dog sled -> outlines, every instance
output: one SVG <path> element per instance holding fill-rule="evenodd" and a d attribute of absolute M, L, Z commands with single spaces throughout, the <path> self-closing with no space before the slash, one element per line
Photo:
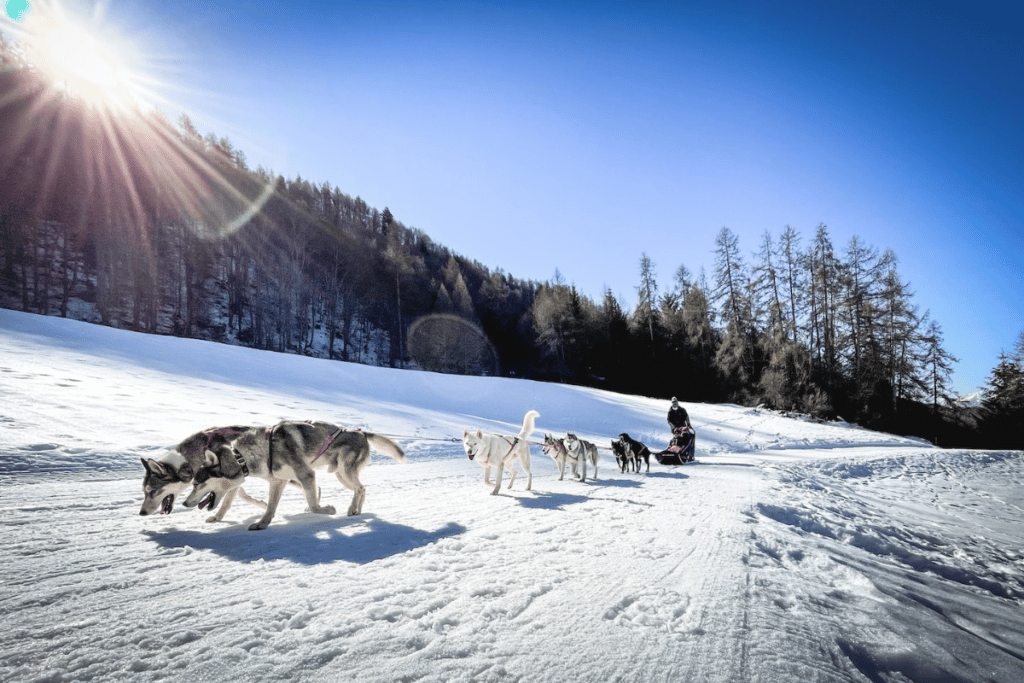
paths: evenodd
<path fill-rule="evenodd" d="M 679 465 L 693 461 L 695 457 L 695 433 L 692 427 L 683 426 L 674 430 L 672 439 L 668 447 L 664 450 L 654 453 L 655 458 L 660 465 Z"/>

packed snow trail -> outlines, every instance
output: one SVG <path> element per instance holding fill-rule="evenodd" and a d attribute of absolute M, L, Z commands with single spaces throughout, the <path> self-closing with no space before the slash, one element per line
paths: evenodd
<path fill-rule="evenodd" d="M 0 561 L 0 681 L 218 681 L 603 681 L 1015 683 L 1024 680 L 1024 558 L 1019 539 L 1024 471 L 1020 453 L 941 451 L 916 441 L 735 406 L 687 405 L 698 434 L 697 464 L 622 474 L 604 450 L 596 481 L 557 481 L 557 467 L 534 446 L 534 490 L 524 491 L 525 479 L 491 497 L 481 469 L 452 441 L 466 426 L 515 432 L 527 408 L 541 411 L 536 434 L 574 430 L 602 445 L 623 430 L 657 448 L 667 441 L 665 402 L 574 387 L 385 370 L 143 335 L 0 311 L 0 505 L 4 537 Z M 217 424 L 269 424 L 284 419 L 327 419 L 405 436 L 408 466 L 375 456 L 363 478 L 367 491 L 365 514 L 352 518 L 306 514 L 301 493 L 287 490 L 272 526 L 257 533 L 246 529 L 261 511 L 238 500 L 223 524 L 204 524 L 205 514 L 178 508 L 169 516 L 140 517 L 142 456 L 157 456 L 188 433 Z M 322 477 L 323 500 L 344 509 L 351 494 L 331 477 Z M 252 479 L 251 492 L 265 497 L 266 484 Z"/>

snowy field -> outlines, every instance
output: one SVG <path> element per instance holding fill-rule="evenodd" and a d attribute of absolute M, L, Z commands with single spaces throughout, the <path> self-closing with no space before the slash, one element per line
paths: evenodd
<path fill-rule="evenodd" d="M 366 681 L 681 682 L 810 681 L 1013 683 L 1024 681 L 1024 551 L 1021 544 L 1024 469 L 1020 452 L 941 451 L 927 444 L 839 424 L 824 425 L 737 406 L 688 404 L 698 436 L 697 462 L 676 468 L 651 464 L 650 474 L 620 473 L 607 449 L 593 481 L 558 481 L 556 466 L 534 445 L 532 491 L 521 476 L 514 488 L 491 497 L 480 466 L 467 460 L 457 440 L 467 426 L 515 433 L 529 408 L 541 412 L 532 439 L 573 430 L 605 447 L 622 430 L 658 449 L 667 444 L 666 402 L 575 387 L 493 378 L 465 378 L 361 366 L 128 332 L 0 310 L 0 618 L 0 681 Z M 190 433 L 221 424 L 272 424 L 280 419 L 322 419 L 394 436 L 410 457 L 404 466 L 377 454 L 362 478 L 368 490 L 363 515 L 351 518 L 308 514 L 299 491 L 288 490 L 269 529 L 249 532 L 259 510 L 239 500 L 221 524 L 205 524 L 206 514 L 178 507 L 168 516 L 140 517 L 142 457 L 157 457 Z M 352 496 L 333 477 L 321 476 L 323 501 L 344 510 Z M 246 488 L 263 498 L 267 483 L 251 478 Z"/>

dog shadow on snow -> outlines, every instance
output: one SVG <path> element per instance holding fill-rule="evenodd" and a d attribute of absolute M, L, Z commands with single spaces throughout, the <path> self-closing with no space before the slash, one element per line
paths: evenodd
<path fill-rule="evenodd" d="M 554 510 L 560 510 L 565 506 L 582 503 L 588 500 L 587 496 L 561 493 L 548 493 L 532 491 L 529 497 L 516 497 L 517 502 L 524 508 Z"/>
<path fill-rule="evenodd" d="M 351 517 L 322 516 L 305 513 L 293 515 L 280 515 L 266 530 L 248 531 L 248 525 L 259 517 L 226 525 L 213 531 L 184 530 L 148 531 L 142 532 L 160 546 L 168 548 L 187 548 L 207 550 L 232 560 L 243 561 L 286 559 L 299 564 L 313 565 L 340 562 L 364 564 L 410 551 L 465 532 L 468 528 L 452 522 L 436 530 L 428 531 L 394 523 L 366 513 Z"/>
<path fill-rule="evenodd" d="M 583 495 L 567 493 L 550 493 L 533 490 L 529 496 L 515 496 L 519 505 L 525 508 L 555 510 L 561 510 L 570 505 L 588 502 L 592 499 L 590 495 Z M 604 487 L 635 488 L 642 486 L 640 481 L 628 479 L 604 479 L 600 480 L 592 479 L 587 481 L 585 485 L 596 488 Z"/>
<path fill-rule="evenodd" d="M 653 478 L 678 479 L 682 480 L 689 478 L 689 475 L 681 471 L 677 468 L 665 471 L 653 471 L 645 474 L 645 476 Z"/>

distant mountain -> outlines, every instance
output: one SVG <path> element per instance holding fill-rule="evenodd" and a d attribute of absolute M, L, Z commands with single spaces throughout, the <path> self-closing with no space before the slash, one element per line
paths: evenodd
<path fill-rule="evenodd" d="M 980 408 L 986 397 L 985 392 L 980 389 L 969 394 L 963 395 L 956 399 L 956 402 L 959 407 L 966 408 Z"/>

